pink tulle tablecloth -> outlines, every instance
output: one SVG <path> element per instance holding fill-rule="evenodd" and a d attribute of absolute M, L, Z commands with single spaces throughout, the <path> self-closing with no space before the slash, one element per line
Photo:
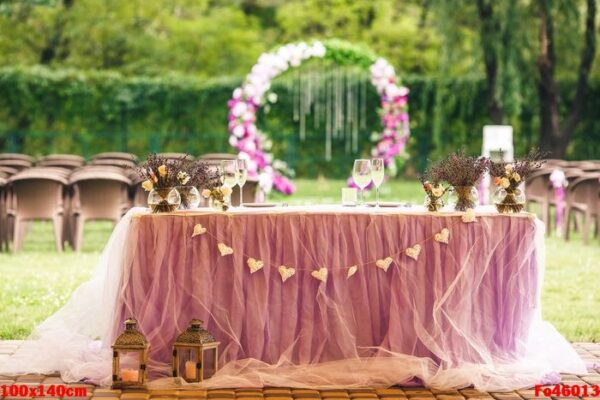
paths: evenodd
<path fill-rule="evenodd" d="M 419 382 L 431 387 L 450 389 L 472 385 L 480 390 L 501 391 L 558 381 L 558 372 L 586 374 L 586 366 L 567 341 L 549 324 L 541 320 L 540 296 L 544 269 L 543 225 L 529 214 L 506 216 L 479 207 L 474 214 L 452 213 L 427 214 L 422 208 L 350 208 L 324 206 L 233 210 L 225 214 L 206 210 L 153 216 L 144 208 L 131 209 L 115 228 L 93 276 L 73 293 L 66 305 L 35 328 L 31 336 L 4 362 L 0 362 L 0 374 L 47 373 L 58 371 L 66 382 L 88 381 L 110 386 L 112 356 L 111 345 L 122 329 L 122 321 L 133 315 L 151 345 L 149 366 L 152 388 L 181 388 L 182 382 L 171 378 L 171 343 L 193 318 L 204 319 L 206 328 L 220 341 L 220 369 L 215 376 L 192 388 L 283 386 L 325 388 L 381 387 Z"/>
<path fill-rule="evenodd" d="M 465 375 L 502 374 L 498 368 L 517 365 L 532 356 L 531 333 L 539 308 L 539 294 L 543 267 L 536 238 L 541 228 L 530 215 L 507 216 L 479 212 L 471 222 L 460 213 L 432 214 L 391 209 L 346 209 L 339 207 L 302 208 L 292 207 L 274 210 L 236 210 L 232 213 L 194 212 L 165 215 L 142 214 L 133 216 L 125 245 L 122 286 L 119 294 L 111 339 L 121 332 L 123 320 L 133 315 L 151 344 L 150 367 L 156 377 L 171 360 L 171 344 L 192 318 L 204 319 L 206 328 L 220 341 L 221 376 L 231 378 L 250 374 L 244 384 L 291 384 L 336 385 L 340 371 L 356 374 L 353 365 L 373 376 L 375 371 L 396 368 L 399 375 L 383 379 L 387 384 L 409 382 L 414 376 L 426 382 L 449 382 Z M 295 367 L 314 368 L 313 378 L 299 379 Z M 279 267 L 294 268 L 296 273 L 283 282 Z M 353 379 L 371 384 L 379 380 L 357 375 Z M 251 273 L 249 258 L 264 266 Z M 230 247 L 233 253 L 222 255 L 219 245 Z M 493 371 L 473 373 L 480 365 Z M 196 225 L 200 234 L 193 236 Z"/>

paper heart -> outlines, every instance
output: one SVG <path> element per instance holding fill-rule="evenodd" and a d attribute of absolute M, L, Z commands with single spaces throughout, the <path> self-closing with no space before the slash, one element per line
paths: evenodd
<path fill-rule="evenodd" d="M 472 223 L 477 221 L 476 216 L 475 218 L 475 213 L 473 209 L 467 209 L 463 215 L 462 214 L 461 218 L 464 223 Z"/>
<path fill-rule="evenodd" d="M 201 225 L 203 224 L 196 224 L 194 227 L 192 237 L 194 237 L 200 235 L 201 235 L 207 232 L 206 228 Z"/>
<path fill-rule="evenodd" d="M 347 278 L 349 278 L 354 275 L 357 271 L 358 268 L 357 265 L 352 265 L 348 270 L 347 274 Z"/>
<path fill-rule="evenodd" d="M 251 273 L 254 273 L 264 267 L 264 265 L 263 261 L 254 259 L 255 258 L 248 258 L 247 263 Z"/>
<path fill-rule="evenodd" d="M 410 247 L 405 250 L 405 254 L 415 260 L 417 260 L 421 250 L 421 246 L 418 244 L 417 244 L 412 247 Z"/>
<path fill-rule="evenodd" d="M 435 234 L 434 236 L 434 240 L 438 242 L 448 244 L 449 238 L 449 231 L 447 228 L 443 228 L 440 232 Z"/>
<path fill-rule="evenodd" d="M 318 270 L 312 271 L 311 274 L 313 277 L 323 282 L 326 282 L 327 280 L 328 270 L 325 268 L 323 267 Z"/>
<path fill-rule="evenodd" d="M 292 267 L 287 267 L 284 265 L 278 266 L 278 270 L 281 276 L 282 280 L 282 282 L 284 282 L 295 274 L 296 270 Z"/>
<path fill-rule="evenodd" d="M 228 255 L 233 254 L 233 249 L 223 243 L 218 243 L 218 248 L 221 254 L 221 256 L 225 256 Z"/>
<path fill-rule="evenodd" d="M 375 264 L 376 264 L 377 267 L 382 269 L 387 272 L 387 271 L 393 260 L 391 257 L 387 257 L 384 259 L 378 259 Z"/>

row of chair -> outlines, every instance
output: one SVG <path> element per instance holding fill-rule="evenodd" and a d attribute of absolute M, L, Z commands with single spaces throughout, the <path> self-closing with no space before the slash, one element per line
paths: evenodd
<path fill-rule="evenodd" d="M 94 157 L 86 165 L 81 157 L 69 155 L 46 156 L 37 160 L 23 154 L 0 154 L 0 249 L 8 249 L 12 243 L 13 252 L 20 250 L 29 222 L 37 220 L 52 220 L 57 251 L 62 251 L 66 242 L 78 252 L 83 245 L 84 222 L 92 220 L 107 220 L 116 223 L 130 207 L 147 205 L 147 194 L 140 186 L 141 179 L 133 168 L 138 164 L 135 156 L 127 153 L 103 153 Z M 256 196 L 257 182 L 249 182 L 244 187 L 244 200 L 250 203 Z M 199 158 L 210 164 L 214 164 L 225 158 L 235 158 L 235 155 L 223 154 L 210 154 Z M 164 158 L 180 158 L 187 155 L 176 153 L 162 153 Z M 236 195 L 232 199 L 235 203 L 239 198 L 239 188 Z"/>
<path fill-rule="evenodd" d="M 525 188 L 528 204 L 538 204 L 541 209 L 541 218 L 546 225 L 548 235 L 554 229 L 567 240 L 574 229 L 581 233 L 584 243 L 589 243 L 590 237 L 594 235 L 597 236 L 600 228 L 600 161 L 593 160 L 582 161 L 548 160 L 542 169 L 528 178 Z M 556 190 L 551 179 L 552 173 L 557 170 L 563 171 L 567 185 L 564 189 L 564 200 L 557 199 Z M 560 226 L 554 225 L 551 216 L 556 214 L 557 202 L 563 201 L 564 213 L 557 221 L 562 221 Z M 592 227 L 595 220 L 595 228 L 592 233 Z"/>

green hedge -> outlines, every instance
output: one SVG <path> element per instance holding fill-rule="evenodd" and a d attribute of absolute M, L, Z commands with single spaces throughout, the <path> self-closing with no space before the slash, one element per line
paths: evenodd
<path fill-rule="evenodd" d="M 35 155 L 64 152 L 81 154 L 88 157 L 97 152 L 115 150 L 131 151 L 141 156 L 150 151 L 182 151 L 197 155 L 208 152 L 232 151 L 227 143 L 227 103 L 234 88 L 241 84 L 241 78 L 226 78 L 204 81 L 188 76 L 126 77 L 110 72 L 66 70 L 55 70 L 39 67 L 11 67 L 0 69 L 0 151 L 19 151 Z M 409 170 L 422 169 L 428 158 L 436 158 L 450 150 L 464 145 L 472 153 L 480 153 L 482 125 L 489 123 L 487 115 L 485 85 L 481 78 L 468 77 L 440 82 L 427 77 L 409 76 L 403 80 L 410 90 L 411 137 L 408 148 L 410 155 Z M 279 157 L 288 160 L 301 176 L 314 176 L 320 174 L 336 177 L 346 176 L 354 154 L 346 154 L 342 145 L 334 146 L 333 161 L 324 160 L 324 129 L 314 129 L 309 119 L 306 141 L 299 141 L 297 123 L 292 121 L 292 96 L 289 83 L 290 76 L 276 79 L 272 88 L 280 98 L 267 115 L 260 115 L 259 126 L 273 138 L 275 154 Z M 575 159 L 600 158 L 600 122 L 595 117 L 596 110 L 600 109 L 600 82 L 594 81 L 591 86 L 582 121 L 569 149 L 569 157 Z M 538 141 L 538 107 L 534 89 L 527 92 L 533 94 L 524 99 L 521 115 L 511 121 L 515 128 L 515 143 L 519 154 Z M 360 133 L 360 151 L 368 154 L 370 132 L 381 128 L 377 113 L 378 97 L 369 84 L 366 131 Z M 565 94 L 573 89 L 575 84 L 568 82 L 562 84 Z"/>

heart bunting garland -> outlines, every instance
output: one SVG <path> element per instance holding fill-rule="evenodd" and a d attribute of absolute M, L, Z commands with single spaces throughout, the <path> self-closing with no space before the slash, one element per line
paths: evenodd
<path fill-rule="evenodd" d="M 464 223 L 472 223 L 477 221 L 477 218 L 475 217 L 475 213 L 473 209 L 467 209 L 463 215 L 462 214 L 461 218 Z"/>
<path fill-rule="evenodd" d="M 278 272 L 279 272 L 281 276 L 282 282 L 284 282 L 295 274 L 296 270 L 292 267 L 287 267 L 284 265 L 282 265 L 278 267 Z"/>
<path fill-rule="evenodd" d="M 193 231 L 192 238 L 196 236 L 202 235 L 206 233 L 207 231 L 207 229 L 200 224 L 196 224 L 194 227 Z"/>
<path fill-rule="evenodd" d="M 415 259 L 413 260 L 418 260 L 419 255 L 421 251 L 421 246 L 418 244 L 408 248 L 405 250 L 405 254 L 409 257 Z"/>
<path fill-rule="evenodd" d="M 347 278 L 349 278 L 353 276 L 357 271 L 358 270 L 358 266 L 356 265 L 352 265 L 348 270 L 347 274 Z"/>
<path fill-rule="evenodd" d="M 319 280 L 323 282 L 325 282 L 327 281 L 328 271 L 326 268 L 323 267 L 318 270 L 315 270 L 311 272 L 312 277 Z"/>
<path fill-rule="evenodd" d="M 380 259 L 376 261 L 376 265 L 377 267 L 383 269 L 386 273 L 393 260 L 391 257 L 387 257 L 384 259 Z"/>
<path fill-rule="evenodd" d="M 223 243 L 218 243 L 218 248 L 222 257 L 228 255 L 233 254 L 233 249 L 225 244 Z"/>
<path fill-rule="evenodd" d="M 255 258 L 248 258 L 247 263 L 250 270 L 250 274 L 251 272 L 252 274 L 256 272 L 264 267 L 264 265 L 263 261 L 254 259 Z"/>
<path fill-rule="evenodd" d="M 435 234 L 434 236 L 434 240 L 438 242 L 448 244 L 450 231 L 446 228 L 443 228 L 440 232 Z"/>

